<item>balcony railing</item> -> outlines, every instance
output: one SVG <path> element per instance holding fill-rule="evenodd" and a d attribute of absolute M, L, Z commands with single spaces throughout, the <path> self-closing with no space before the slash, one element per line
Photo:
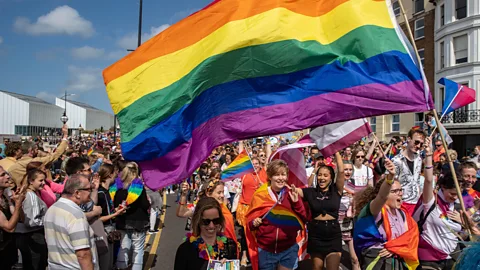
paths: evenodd
<path fill-rule="evenodd" d="M 452 124 L 461 123 L 465 124 L 472 123 L 480 123 L 480 110 L 458 110 L 446 115 L 445 115 L 441 122 L 445 124 Z"/>

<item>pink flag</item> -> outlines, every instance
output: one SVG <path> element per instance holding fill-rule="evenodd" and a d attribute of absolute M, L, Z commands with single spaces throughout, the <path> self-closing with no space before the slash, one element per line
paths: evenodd
<path fill-rule="evenodd" d="M 314 129 L 310 132 L 310 136 L 317 146 L 322 154 L 326 157 L 328 157 L 334 154 L 338 151 L 367 136 L 373 132 L 367 120 L 362 118 L 362 119 L 336 123 L 318 127 Z"/>

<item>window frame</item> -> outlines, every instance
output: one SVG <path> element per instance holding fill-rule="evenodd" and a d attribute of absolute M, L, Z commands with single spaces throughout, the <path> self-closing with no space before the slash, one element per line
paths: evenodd
<path fill-rule="evenodd" d="M 442 4 L 440 7 L 440 27 L 444 26 L 445 24 L 445 4 Z"/>
<path fill-rule="evenodd" d="M 370 126 L 373 132 L 376 133 L 376 127 L 377 121 L 375 120 L 377 120 L 375 116 L 371 117 L 370 118 Z"/>
<path fill-rule="evenodd" d="M 468 34 L 465 33 L 463 34 L 452 37 L 453 50 L 455 61 L 455 65 L 457 65 L 470 62 L 469 61 L 468 52 L 469 52 L 469 48 L 468 43 L 469 43 Z M 462 37 L 466 37 L 466 60 L 462 62 L 458 62 L 459 59 L 457 59 L 457 48 L 455 40 L 458 40 L 458 38 L 464 38 Z M 465 58 L 460 58 L 463 59 Z"/>
<path fill-rule="evenodd" d="M 439 46 L 440 46 L 439 51 L 440 49 L 440 69 L 441 69 L 445 68 L 446 64 L 445 66 L 445 43 L 446 42 L 442 41 Z"/>
<path fill-rule="evenodd" d="M 419 49 L 418 48 L 418 53 L 420 57 L 421 63 L 423 68 L 425 67 L 424 63 L 425 61 L 425 55 L 424 57 L 425 49 L 423 48 Z M 422 51 L 423 57 L 421 54 Z"/>
<path fill-rule="evenodd" d="M 425 11 L 425 4 L 424 0 L 413 0 L 413 7 L 414 11 L 413 14 L 415 14 L 420 13 Z M 422 3 L 421 8 L 422 9 L 417 11 L 417 3 L 421 3 L 420 2 Z"/>
<path fill-rule="evenodd" d="M 394 0 L 392 3 L 392 8 L 395 16 L 397 17 L 401 15 L 401 10 L 399 2 L 401 0 L 396 0 L 396 1 Z M 395 7 L 395 4 L 399 5 L 397 6 L 399 7 Z"/>
<path fill-rule="evenodd" d="M 415 40 L 419 40 L 420 39 L 425 38 L 425 18 L 423 17 L 414 21 L 414 32 Z M 423 23 L 423 26 L 421 28 L 417 28 L 417 22 L 421 21 L 422 19 Z M 419 30 L 423 30 L 423 32 L 422 36 L 417 36 L 417 31 L 421 31 Z"/>
<path fill-rule="evenodd" d="M 392 133 L 396 133 L 400 132 L 400 114 L 392 114 L 391 117 L 391 131 Z M 397 116 L 398 116 L 398 121 L 394 121 L 394 117 Z M 395 124 L 396 125 L 399 127 L 396 129 L 394 129 Z"/>
<path fill-rule="evenodd" d="M 455 6 L 455 18 L 456 20 L 460 20 L 465 18 L 468 17 L 468 1 L 466 0 L 455 0 L 454 4 Z M 461 18 L 458 17 L 458 13 L 459 9 L 465 9 L 465 16 Z M 458 1 L 465 1 L 465 6 L 460 8 L 457 7 Z"/>
<path fill-rule="evenodd" d="M 414 120 L 414 126 L 418 126 L 422 127 L 425 120 L 425 114 L 422 112 L 418 113 L 415 113 L 414 116 L 415 117 Z M 418 116 L 421 115 L 421 120 L 417 120 L 417 116 Z"/>

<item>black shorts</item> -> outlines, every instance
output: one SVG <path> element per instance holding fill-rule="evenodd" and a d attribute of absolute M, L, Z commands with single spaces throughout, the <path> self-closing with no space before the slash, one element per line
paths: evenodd
<path fill-rule="evenodd" d="M 328 254 L 336 252 L 342 252 L 342 235 L 340 227 L 338 220 L 330 220 L 326 221 L 314 220 L 307 223 L 308 233 L 308 237 L 307 252 L 312 256 L 319 255 L 325 258 Z"/>

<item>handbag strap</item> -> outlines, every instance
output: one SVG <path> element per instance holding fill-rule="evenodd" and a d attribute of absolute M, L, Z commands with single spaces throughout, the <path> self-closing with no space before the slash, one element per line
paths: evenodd
<path fill-rule="evenodd" d="M 104 195 L 106 203 L 107 203 L 107 209 L 108 215 L 111 215 L 110 208 L 110 204 L 108 199 L 105 193 L 106 192 L 100 191 L 97 193 L 102 193 Z M 112 221 L 113 220 L 109 219 L 110 223 L 110 225 L 113 225 Z"/>

